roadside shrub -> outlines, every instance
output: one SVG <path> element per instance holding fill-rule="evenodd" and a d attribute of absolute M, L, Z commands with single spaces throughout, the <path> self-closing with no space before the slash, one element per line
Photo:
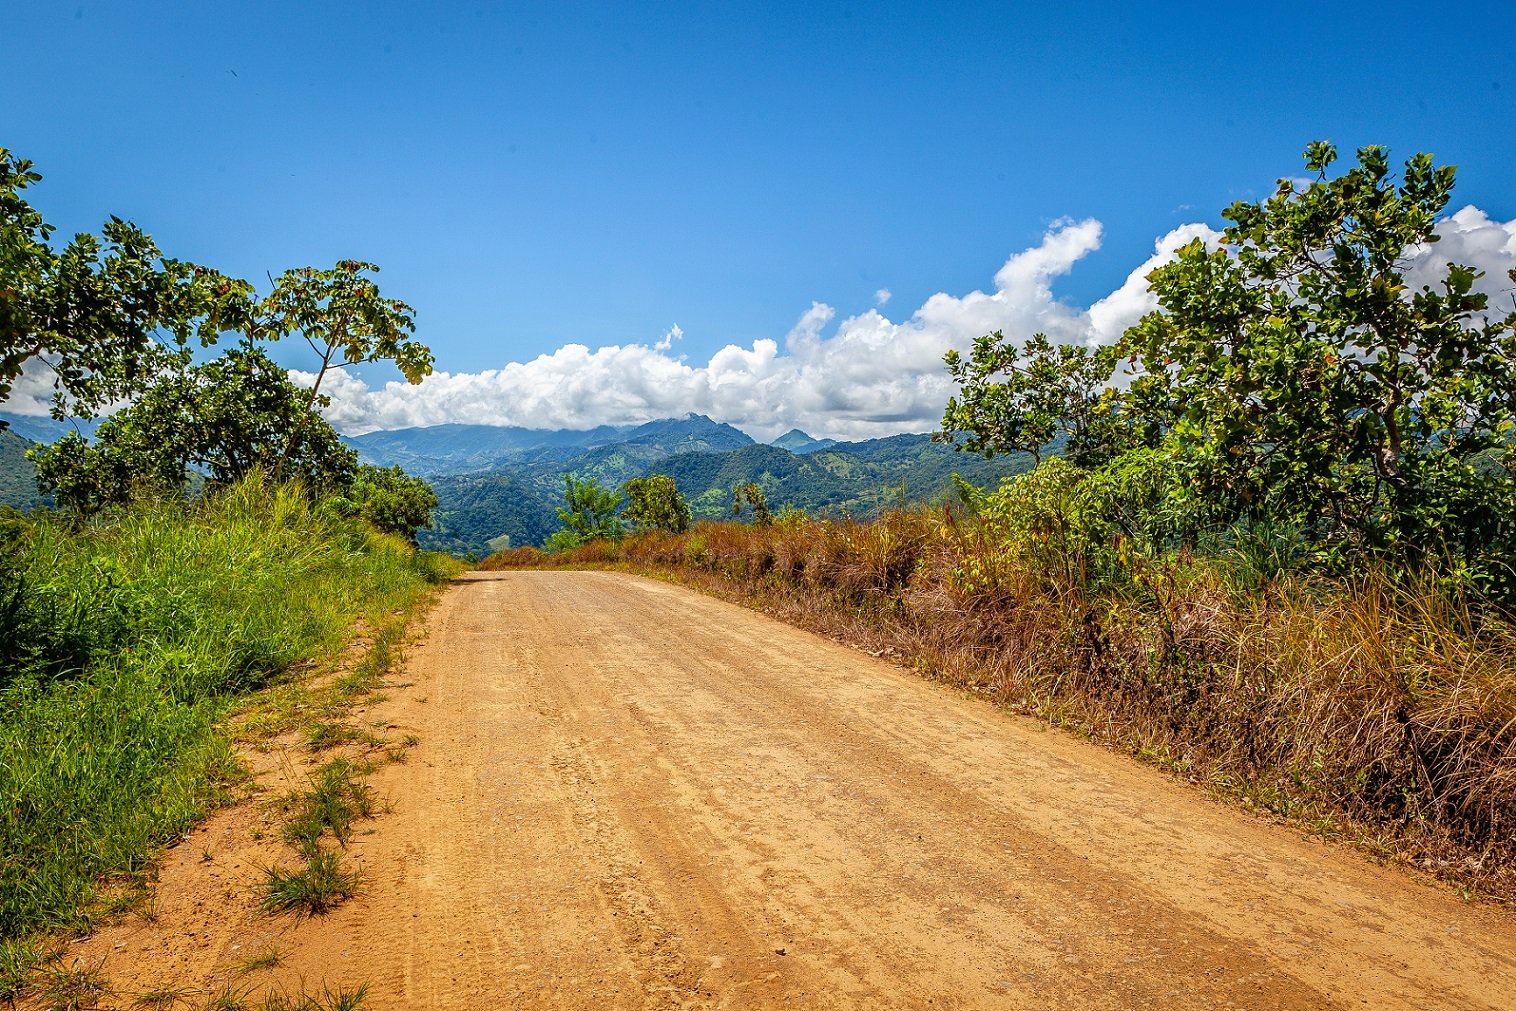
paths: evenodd
<path fill-rule="evenodd" d="M 493 554 L 484 560 L 478 567 L 483 570 L 494 570 L 518 567 L 535 567 L 544 565 L 549 557 L 546 553 L 537 548 L 529 546 L 522 546 Z"/>
<path fill-rule="evenodd" d="M 712 557 L 709 546 L 703 533 L 697 532 L 686 540 L 684 547 L 683 560 L 686 565 L 697 568 L 704 568 L 710 565 Z"/>

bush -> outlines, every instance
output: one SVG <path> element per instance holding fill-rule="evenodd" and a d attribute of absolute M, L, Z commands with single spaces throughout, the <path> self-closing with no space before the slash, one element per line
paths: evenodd
<path fill-rule="evenodd" d="M 1307 548 L 1298 559 L 1333 574 L 1393 565 L 1412 578 L 1431 567 L 1451 586 L 1502 607 L 1516 605 L 1516 384 L 1516 312 L 1492 308 L 1473 268 L 1449 262 L 1428 285 L 1407 274 L 1412 250 L 1436 242 L 1435 226 L 1453 191 L 1454 169 L 1415 154 L 1396 180 L 1385 148 L 1362 147 L 1357 165 L 1331 176 L 1338 152 L 1322 141 L 1304 152 L 1309 181 L 1282 180 L 1273 195 L 1259 203 L 1237 202 L 1222 213 L 1231 222 L 1217 243 L 1195 238 L 1147 276 L 1156 309 L 1128 330 L 1114 348 L 1055 347 L 1046 337 L 992 334 L 975 341 L 968 360 L 951 351 L 945 361 L 962 388 L 943 414 L 945 437 L 986 453 L 1061 448 L 1076 465 L 1139 494 L 1104 496 L 1105 518 L 1146 554 L 1173 540 L 1225 539 L 1232 526 L 1285 528 Z"/>
<path fill-rule="evenodd" d="M 331 501 L 332 508 L 340 515 L 360 518 L 382 532 L 399 535 L 414 546 L 418 529 L 432 527 L 431 515 L 438 503 L 436 493 L 424 479 L 406 474 L 399 466 L 380 468 L 365 464 L 359 466 L 350 484 Z"/>
<path fill-rule="evenodd" d="M 628 502 L 623 518 L 640 530 L 681 533 L 688 529 L 691 521 L 690 507 L 670 476 L 659 474 L 654 474 L 630 480 L 622 487 Z"/>

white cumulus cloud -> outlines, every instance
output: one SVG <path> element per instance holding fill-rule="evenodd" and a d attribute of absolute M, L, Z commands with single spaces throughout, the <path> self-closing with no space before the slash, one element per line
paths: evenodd
<path fill-rule="evenodd" d="M 1108 343 L 1157 305 L 1147 290 L 1146 276 L 1192 238 L 1214 243 L 1220 233 L 1201 223 L 1183 224 L 1157 239 L 1151 256 L 1133 269 L 1119 287 L 1086 309 L 1055 298 L 1053 284 L 1101 244 L 1102 226 L 1096 219 L 1055 221 L 1037 245 L 1008 257 L 984 290 L 934 294 L 907 316 L 893 320 L 882 311 L 888 292 L 880 289 L 874 309 L 838 320 L 834 307 L 817 301 L 802 313 L 781 342 L 767 339 L 721 348 L 702 365 L 667 353 L 681 332 L 676 327 L 655 344 L 591 348 L 573 343 L 529 361 L 479 373 L 437 373 L 413 387 L 396 381 L 374 389 L 345 374 L 329 388 L 334 401 L 326 416 L 349 435 L 380 429 L 458 422 L 581 428 L 607 423 L 629 423 L 699 411 L 765 439 L 796 426 L 816 436 L 855 439 L 933 429 L 953 388 L 941 361 L 948 349 L 966 350 L 975 337 L 998 330 L 1020 338 L 1039 331 L 1060 342 Z M 1516 222 L 1497 222 L 1469 206 L 1439 224 L 1442 242 L 1408 252 L 1408 277 L 1414 285 L 1431 281 L 1452 260 L 1483 270 L 1482 285 L 1502 313 L 1510 297 L 1507 269 L 1516 265 Z"/>
<path fill-rule="evenodd" d="M 990 290 L 935 294 L 906 319 L 892 321 L 877 308 L 837 321 L 834 308 L 819 301 L 803 312 L 782 342 L 763 338 L 748 346 L 726 345 L 702 364 L 671 356 L 667 346 L 637 344 L 596 348 L 572 343 L 535 359 L 479 373 L 436 373 L 414 387 L 395 380 L 375 389 L 344 373 L 323 388 L 334 398 L 326 417 L 346 433 L 454 422 L 585 428 L 599 424 L 636 422 L 695 411 L 738 426 L 763 439 L 797 426 L 822 437 L 865 438 L 933 428 L 952 389 L 941 360 L 948 348 L 966 349 L 974 337 L 997 329 L 1016 335 L 1040 331 L 1062 340 L 1085 340 L 1090 328 L 1087 311 L 1055 300 L 1051 285 L 1100 244 L 1101 227 L 1097 220 L 1055 222 L 1037 246 L 1011 256 L 996 274 Z M 293 373 L 299 381 L 311 382 L 309 374 Z"/>
<path fill-rule="evenodd" d="M 684 336 L 684 331 L 676 322 L 663 336 L 660 340 L 653 345 L 654 349 L 660 351 L 666 351 L 670 350 L 673 344 Z"/>
<path fill-rule="evenodd" d="M 1516 220 L 1503 223 L 1492 219 L 1482 210 L 1471 205 L 1463 208 L 1437 225 L 1438 242 L 1409 250 L 1410 265 L 1405 274 L 1407 285 L 1414 290 L 1424 286 L 1439 288 L 1449 262 L 1473 267 L 1484 275 L 1474 282 L 1476 289 L 1488 295 L 1490 309 L 1501 315 L 1512 310 L 1512 281 L 1507 272 L 1516 267 Z"/>
<path fill-rule="evenodd" d="M 934 294 L 908 315 L 892 318 L 883 311 L 889 292 L 880 288 L 874 308 L 839 320 L 834 307 L 818 301 L 802 312 L 782 340 L 766 339 L 721 348 L 702 363 L 674 351 L 684 332 L 676 323 L 654 343 L 592 347 L 572 342 L 528 361 L 475 373 L 436 372 L 414 387 L 398 381 L 373 386 L 339 369 L 322 387 L 334 400 L 325 415 L 345 434 L 456 422 L 552 428 L 586 428 L 608 423 L 631 423 L 697 412 L 737 426 L 762 439 L 797 426 L 818 437 L 854 439 L 933 429 L 953 388 L 941 360 L 948 349 L 966 350 L 976 336 L 998 330 L 1013 338 L 1041 332 L 1058 342 L 1108 343 L 1156 305 L 1146 289 L 1146 275 L 1192 238 L 1214 242 L 1219 234 L 1205 224 L 1185 224 L 1156 239 L 1151 257 L 1135 267 L 1114 291 L 1085 308 L 1055 298 L 1054 283 L 1100 246 L 1102 229 L 1098 220 L 1055 221 L 1036 245 L 1010 256 L 983 290 Z M 1450 261 L 1469 264 L 1485 274 L 1479 282 L 1497 313 L 1511 309 L 1509 269 L 1516 266 L 1516 221 L 1501 223 L 1475 207 L 1467 207 L 1439 223 L 1440 242 L 1408 251 L 1407 279 L 1413 287 L 1434 282 Z M 24 414 L 46 414 L 51 382 L 45 370 L 28 370 L 2 409 Z M 314 376 L 292 371 L 294 379 L 309 385 Z"/>

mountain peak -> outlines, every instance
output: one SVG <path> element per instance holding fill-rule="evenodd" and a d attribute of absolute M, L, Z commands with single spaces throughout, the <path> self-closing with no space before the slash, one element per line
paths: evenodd
<path fill-rule="evenodd" d="M 835 440 L 827 439 L 817 439 L 797 428 L 795 428 L 771 441 L 771 445 L 799 454 L 814 452 L 835 445 Z"/>

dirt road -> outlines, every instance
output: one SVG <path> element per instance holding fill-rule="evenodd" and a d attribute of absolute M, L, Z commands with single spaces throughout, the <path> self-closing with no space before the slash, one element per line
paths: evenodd
<path fill-rule="evenodd" d="M 383 768 L 372 781 L 393 809 L 351 847 L 368 880 L 364 895 L 323 918 L 296 923 L 201 907 L 193 944 L 174 940 L 163 921 L 103 941 L 130 970 L 172 955 L 182 972 L 211 976 L 273 940 L 290 975 L 371 984 L 370 1008 L 1510 1008 L 1516 1005 L 1516 927 L 1509 916 L 1232 810 L 1155 771 L 740 608 L 652 581 L 605 573 L 474 573 L 449 590 L 407 666 L 409 682 L 373 713 L 422 739 L 406 764 Z"/>

